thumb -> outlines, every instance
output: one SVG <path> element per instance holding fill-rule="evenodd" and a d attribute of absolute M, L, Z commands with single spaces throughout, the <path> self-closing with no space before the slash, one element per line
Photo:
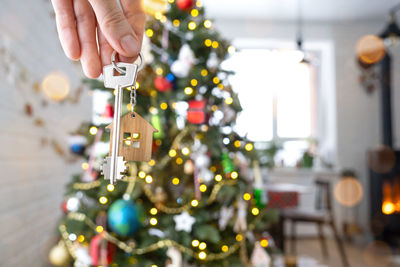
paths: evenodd
<path fill-rule="evenodd" d="M 125 17 L 122 11 L 115 0 L 89 0 L 90 3 L 96 15 L 97 20 L 101 31 L 104 35 L 108 42 L 112 47 L 115 50 L 120 54 L 126 57 L 135 57 L 139 54 L 140 50 L 140 46 L 139 39 Z"/>

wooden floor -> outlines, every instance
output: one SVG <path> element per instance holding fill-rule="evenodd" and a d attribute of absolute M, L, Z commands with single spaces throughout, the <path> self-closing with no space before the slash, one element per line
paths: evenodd
<path fill-rule="evenodd" d="M 345 244 L 346 253 L 351 267 L 400 267 L 399 255 L 394 257 L 392 250 L 384 244 L 375 242 L 368 244 L 359 246 L 348 243 Z M 297 241 L 297 252 L 298 256 L 310 257 L 318 260 L 319 263 L 330 267 L 340 267 L 342 266 L 340 257 L 335 243 L 332 239 L 328 240 L 328 247 L 329 259 L 323 259 L 322 252 L 320 246 L 320 244 L 317 239 L 301 239 Z M 285 244 L 288 245 L 289 241 Z"/>

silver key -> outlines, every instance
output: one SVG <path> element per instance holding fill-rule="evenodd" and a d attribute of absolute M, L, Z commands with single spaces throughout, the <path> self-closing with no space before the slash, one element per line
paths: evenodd
<path fill-rule="evenodd" d="M 127 168 L 124 160 L 122 156 L 118 156 L 119 150 L 120 124 L 120 119 L 123 93 L 122 90 L 124 87 L 133 86 L 136 81 L 138 66 L 135 64 L 123 63 L 115 63 L 119 68 L 124 69 L 125 73 L 118 76 L 113 75 L 115 69 L 113 65 L 108 65 L 103 68 L 104 82 L 104 86 L 107 88 L 115 88 L 115 98 L 113 128 L 113 134 L 110 157 L 106 157 L 102 167 L 102 171 L 105 179 L 109 179 L 111 184 L 115 184 L 117 180 L 122 179 Z"/>

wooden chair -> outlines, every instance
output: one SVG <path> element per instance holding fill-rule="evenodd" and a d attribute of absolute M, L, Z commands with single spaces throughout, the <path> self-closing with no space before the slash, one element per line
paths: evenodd
<path fill-rule="evenodd" d="M 329 182 L 321 180 L 316 180 L 315 183 L 317 189 L 316 194 L 316 210 L 304 210 L 296 208 L 292 209 L 282 210 L 281 215 L 281 228 L 283 232 L 284 221 L 291 221 L 291 253 L 296 254 L 296 222 L 304 222 L 315 223 L 318 228 L 318 234 L 321 245 L 322 252 L 324 257 L 328 258 L 328 252 L 325 237 L 323 233 L 323 225 L 329 225 L 333 232 L 338 248 L 342 260 L 343 266 L 347 267 L 349 266 L 342 241 L 337 231 L 334 221 L 331 192 L 331 187 Z M 282 231 L 282 241 L 284 238 Z M 282 248 L 284 248 L 283 241 L 282 243 Z"/>

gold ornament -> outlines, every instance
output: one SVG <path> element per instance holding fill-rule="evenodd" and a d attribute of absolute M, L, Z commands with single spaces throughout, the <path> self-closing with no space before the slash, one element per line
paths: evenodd
<path fill-rule="evenodd" d="M 50 250 L 49 256 L 49 260 L 52 265 L 57 266 L 63 266 L 67 265 L 70 261 L 71 259 L 70 255 L 67 250 L 63 241 L 60 241 L 57 245 Z"/>
<path fill-rule="evenodd" d="M 157 14 L 164 14 L 167 10 L 168 5 L 168 1 L 166 0 L 144 0 L 143 2 L 143 6 L 146 13 L 150 15 L 154 16 Z"/>

